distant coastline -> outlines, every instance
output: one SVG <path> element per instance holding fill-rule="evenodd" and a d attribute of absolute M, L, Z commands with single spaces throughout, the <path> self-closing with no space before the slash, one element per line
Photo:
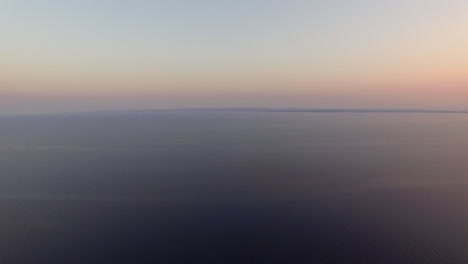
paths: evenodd
<path fill-rule="evenodd" d="M 251 107 L 234 107 L 230 108 L 189 108 L 155 109 L 126 110 L 105 111 L 93 112 L 96 113 L 144 113 L 159 112 L 182 111 L 207 112 L 279 112 L 318 113 L 454 113 L 467 114 L 468 110 L 457 110 L 435 109 L 388 109 L 366 108 L 273 108 Z"/>
<path fill-rule="evenodd" d="M 424 109 L 391 109 L 357 108 L 292 108 L 270 108 L 250 107 L 248 108 L 187 108 L 169 109 L 167 110 L 184 111 L 236 111 L 259 112 L 298 112 L 339 113 L 468 113 L 468 110 L 458 110 Z"/>
<path fill-rule="evenodd" d="M 0 113 L 0 117 L 6 117 L 51 116 L 84 115 L 103 115 L 126 114 L 146 114 L 168 112 L 243 112 L 288 113 L 354 113 L 358 114 L 373 113 L 400 113 L 441 114 L 468 114 L 468 110 L 427 109 L 420 109 L 376 108 L 273 108 L 251 107 L 232 107 L 228 108 L 186 108 L 142 109 L 111 110 L 89 111 L 70 112 L 52 113 L 24 114 L 4 114 Z"/>

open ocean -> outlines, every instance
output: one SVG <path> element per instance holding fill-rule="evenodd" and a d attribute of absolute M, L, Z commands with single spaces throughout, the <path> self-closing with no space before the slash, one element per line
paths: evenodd
<path fill-rule="evenodd" d="M 0 117 L 0 263 L 11 264 L 141 264 L 329 264 L 342 263 L 359 264 L 372 263 L 395 264 L 468 263 L 468 114 L 406 113 L 289 113 L 182 111 L 142 112 Z"/>

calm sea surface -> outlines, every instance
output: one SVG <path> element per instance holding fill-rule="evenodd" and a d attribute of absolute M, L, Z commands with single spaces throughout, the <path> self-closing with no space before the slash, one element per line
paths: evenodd
<path fill-rule="evenodd" d="M 105 264 L 109 263 L 148 264 L 230 264 L 401 263 L 468 263 L 468 114 L 394 114 L 207 112 L 154 112 L 150 113 L 90 114 L 25 117 L 0 117 L 0 263 L 13 264 Z"/>

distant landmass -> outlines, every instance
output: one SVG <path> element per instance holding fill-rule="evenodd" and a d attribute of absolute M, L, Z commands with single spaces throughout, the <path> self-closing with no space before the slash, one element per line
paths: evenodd
<path fill-rule="evenodd" d="M 177 111 L 202 111 L 213 112 L 217 111 L 258 112 L 300 112 L 323 113 L 468 113 L 468 110 L 455 110 L 433 109 L 393 109 L 365 108 L 272 108 L 250 107 L 233 107 L 231 108 L 184 108 L 162 109 L 151 109 L 129 110 L 105 111 L 101 111 L 98 113 L 149 113 L 154 112 Z"/>
<path fill-rule="evenodd" d="M 178 110 L 203 111 L 241 111 L 264 112 L 333 112 L 331 113 L 338 112 L 363 113 L 369 112 L 384 113 L 388 112 L 393 113 L 443 113 L 468 113 L 468 110 L 451 110 L 429 109 L 370 109 L 336 108 L 264 108 L 250 107 L 248 108 L 193 108 L 175 109 Z"/>
<path fill-rule="evenodd" d="M 424 113 L 431 114 L 429 113 L 438 114 L 468 114 L 468 110 L 428 109 L 420 109 L 376 108 L 273 108 L 251 107 L 231 107 L 227 108 L 184 108 L 138 109 L 114 110 L 89 111 L 75 112 L 50 113 L 30 114 L 0 114 L 1 117 L 15 116 L 18 117 L 36 116 L 77 115 L 104 115 L 127 114 L 146 114 L 168 112 L 181 112 L 185 111 L 192 112 L 261 112 L 282 113 L 280 112 L 289 113 Z"/>

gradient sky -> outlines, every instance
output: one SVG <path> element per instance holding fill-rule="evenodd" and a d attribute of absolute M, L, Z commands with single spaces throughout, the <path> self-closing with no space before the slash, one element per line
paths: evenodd
<path fill-rule="evenodd" d="M 231 107 L 238 106 L 283 107 L 435 108 L 468 109 L 468 1 L 464 0 L 227 0 L 170 0 L 163 1 L 123 0 L 0 0 L 0 114 L 79 111 L 109 109 L 169 108 L 174 107 Z"/>

